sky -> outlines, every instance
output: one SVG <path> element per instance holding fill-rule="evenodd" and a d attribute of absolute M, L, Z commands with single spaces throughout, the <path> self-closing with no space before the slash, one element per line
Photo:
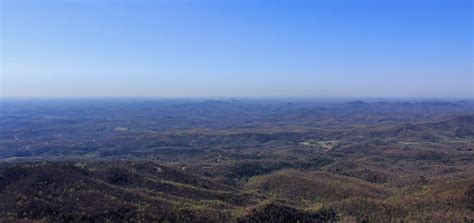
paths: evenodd
<path fill-rule="evenodd" d="M 0 47 L 0 97 L 316 97 L 474 97 L 473 50 L 473 0 L 333 0 L 296 1 L 259 0 L 175 0 L 127 0 L 0 0 Z"/>

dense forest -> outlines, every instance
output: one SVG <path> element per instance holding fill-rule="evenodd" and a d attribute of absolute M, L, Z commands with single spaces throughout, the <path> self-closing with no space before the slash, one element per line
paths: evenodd
<path fill-rule="evenodd" d="M 310 222 L 465 222 L 474 220 L 474 101 L 422 101 L 368 100 L 364 101 L 260 100 L 172 100 L 126 99 L 23 100 L 3 100 L 0 105 L 0 221 L 43 222 L 83 221 L 90 222 Z"/>

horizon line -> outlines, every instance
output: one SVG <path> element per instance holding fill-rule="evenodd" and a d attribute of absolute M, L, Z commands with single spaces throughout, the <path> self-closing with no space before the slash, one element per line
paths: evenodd
<path fill-rule="evenodd" d="M 78 99 L 139 99 L 170 100 L 168 99 L 177 100 L 257 100 L 261 99 L 268 100 L 272 100 L 276 99 L 279 100 L 283 99 L 306 100 L 330 99 L 339 100 L 349 99 L 354 100 L 427 100 L 474 100 L 474 96 L 331 96 L 333 97 L 327 96 L 244 96 L 246 97 L 232 96 L 0 96 L 0 100 L 14 100 L 16 99 L 21 100 L 36 99 L 40 100 L 45 99 L 69 99 L 73 100 Z"/>

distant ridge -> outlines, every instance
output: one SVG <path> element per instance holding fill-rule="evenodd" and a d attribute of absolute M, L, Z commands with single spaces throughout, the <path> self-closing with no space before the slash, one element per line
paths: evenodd
<path fill-rule="evenodd" d="M 474 115 L 461 115 L 463 116 L 458 116 L 450 120 L 449 121 L 449 122 L 457 124 L 462 125 L 474 126 Z"/>
<path fill-rule="evenodd" d="M 355 101 L 344 103 L 347 105 L 356 106 L 360 106 L 367 105 L 369 104 L 361 100 L 357 100 Z"/>

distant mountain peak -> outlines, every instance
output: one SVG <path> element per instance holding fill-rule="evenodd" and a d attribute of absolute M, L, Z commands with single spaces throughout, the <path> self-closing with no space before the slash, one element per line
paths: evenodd
<path fill-rule="evenodd" d="M 361 100 L 357 100 L 355 101 L 347 102 L 346 105 L 357 105 L 357 106 L 361 105 L 365 105 L 369 104 Z"/>

